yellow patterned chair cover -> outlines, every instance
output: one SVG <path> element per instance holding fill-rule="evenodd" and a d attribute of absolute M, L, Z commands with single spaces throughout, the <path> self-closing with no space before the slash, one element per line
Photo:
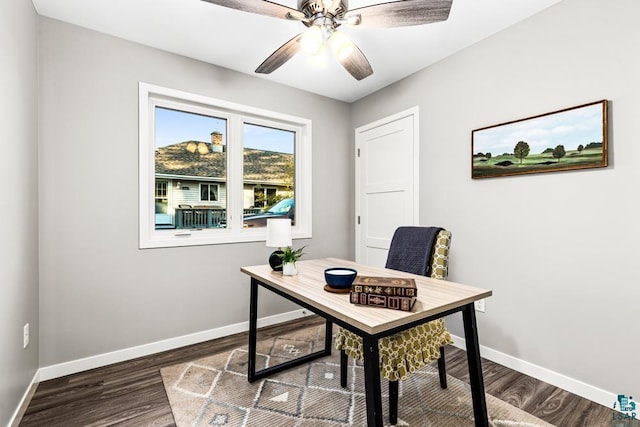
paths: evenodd
<path fill-rule="evenodd" d="M 405 380 L 408 373 L 414 372 L 434 360 L 440 359 L 440 348 L 453 342 L 449 333 L 445 327 L 443 319 L 438 319 L 378 340 L 379 348 L 381 376 L 391 381 Z M 451 234 L 448 230 L 441 230 L 436 237 L 432 258 L 430 278 L 446 280 L 448 273 L 448 263 Z M 345 351 L 348 356 L 360 361 L 364 361 L 362 338 L 356 334 L 341 328 L 336 335 L 336 349 Z"/>

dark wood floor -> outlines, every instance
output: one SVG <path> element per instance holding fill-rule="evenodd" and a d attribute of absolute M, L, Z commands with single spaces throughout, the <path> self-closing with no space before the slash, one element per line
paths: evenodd
<path fill-rule="evenodd" d="M 193 360 L 213 353 L 230 349 L 246 343 L 248 334 L 244 333 L 153 355 L 40 383 L 25 413 L 20 426 L 145 426 L 175 426 L 159 371 L 163 367 Z M 598 427 L 612 426 L 612 410 L 487 360 L 483 360 L 484 379 L 486 392 L 557 426 L 575 427 L 579 426 Z M 465 351 L 449 346 L 446 355 L 447 373 L 468 383 L 468 371 Z M 284 330 L 289 330 L 323 322 L 322 318 L 309 317 L 282 325 L 261 329 L 261 336 L 277 336 Z"/>

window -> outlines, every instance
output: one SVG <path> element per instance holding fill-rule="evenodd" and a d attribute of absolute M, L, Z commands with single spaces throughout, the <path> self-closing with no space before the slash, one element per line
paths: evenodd
<path fill-rule="evenodd" d="M 204 184 L 200 183 L 200 201 L 218 201 L 218 184 Z"/>
<path fill-rule="evenodd" d="M 155 214 L 166 214 L 167 212 L 168 201 L 167 196 L 167 181 L 155 181 Z"/>
<path fill-rule="evenodd" d="M 311 124 L 310 120 L 141 83 L 139 91 L 140 199 L 140 247 L 145 248 L 210 244 L 264 240 L 267 218 L 287 216 L 293 221 L 293 238 L 311 237 Z"/>

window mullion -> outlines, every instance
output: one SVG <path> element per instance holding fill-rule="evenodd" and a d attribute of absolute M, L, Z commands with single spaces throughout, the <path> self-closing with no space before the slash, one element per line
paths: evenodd
<path fill-rule="evenodd" d="M 243 155 L 242 128 L 242 121 L 239 116 L 234 115 L 229 118 L 227 167 L 228 173 L 228 190 L 227 195 L 228 211 L 227 209 L 228 222 L 232 229 L 237 230 L 241 230 L 243 226 Z"/>

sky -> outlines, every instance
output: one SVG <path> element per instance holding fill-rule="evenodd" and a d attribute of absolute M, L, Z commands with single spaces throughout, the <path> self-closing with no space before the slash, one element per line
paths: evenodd
<path fill-rule="evenodd" d="M 551 115 L 529 119 L 506 125 L 500 125 L 486 129 L 473 131 L 473 154 L 490 152 L 494 156 L 506 153 L 512 153 L 515 146 L 520 140 L 528 143 L 532 154 L 542 153 L 546 148 L 554 148 L 558 145 L 564 145 L 565 150 L 575 150 L 580 144 L 585 145 L 591 142 L 602 142 L 602 103 L 596 104 Z"/>
<path fill-rule="evenodd" d="M 223 144 L 226 144 L 226 120 L 217 118 L 156 107 L 155 123 L 156 147 L 161 147 L 189 140 L 211 142 L 211 132 L 217 131 L 223 134 Z M 294 136 L 293 132 L 253 125 L 245 124 L 244 131 L 244 143 L 245 147 L 292 154 L 294 149 Z"/>

